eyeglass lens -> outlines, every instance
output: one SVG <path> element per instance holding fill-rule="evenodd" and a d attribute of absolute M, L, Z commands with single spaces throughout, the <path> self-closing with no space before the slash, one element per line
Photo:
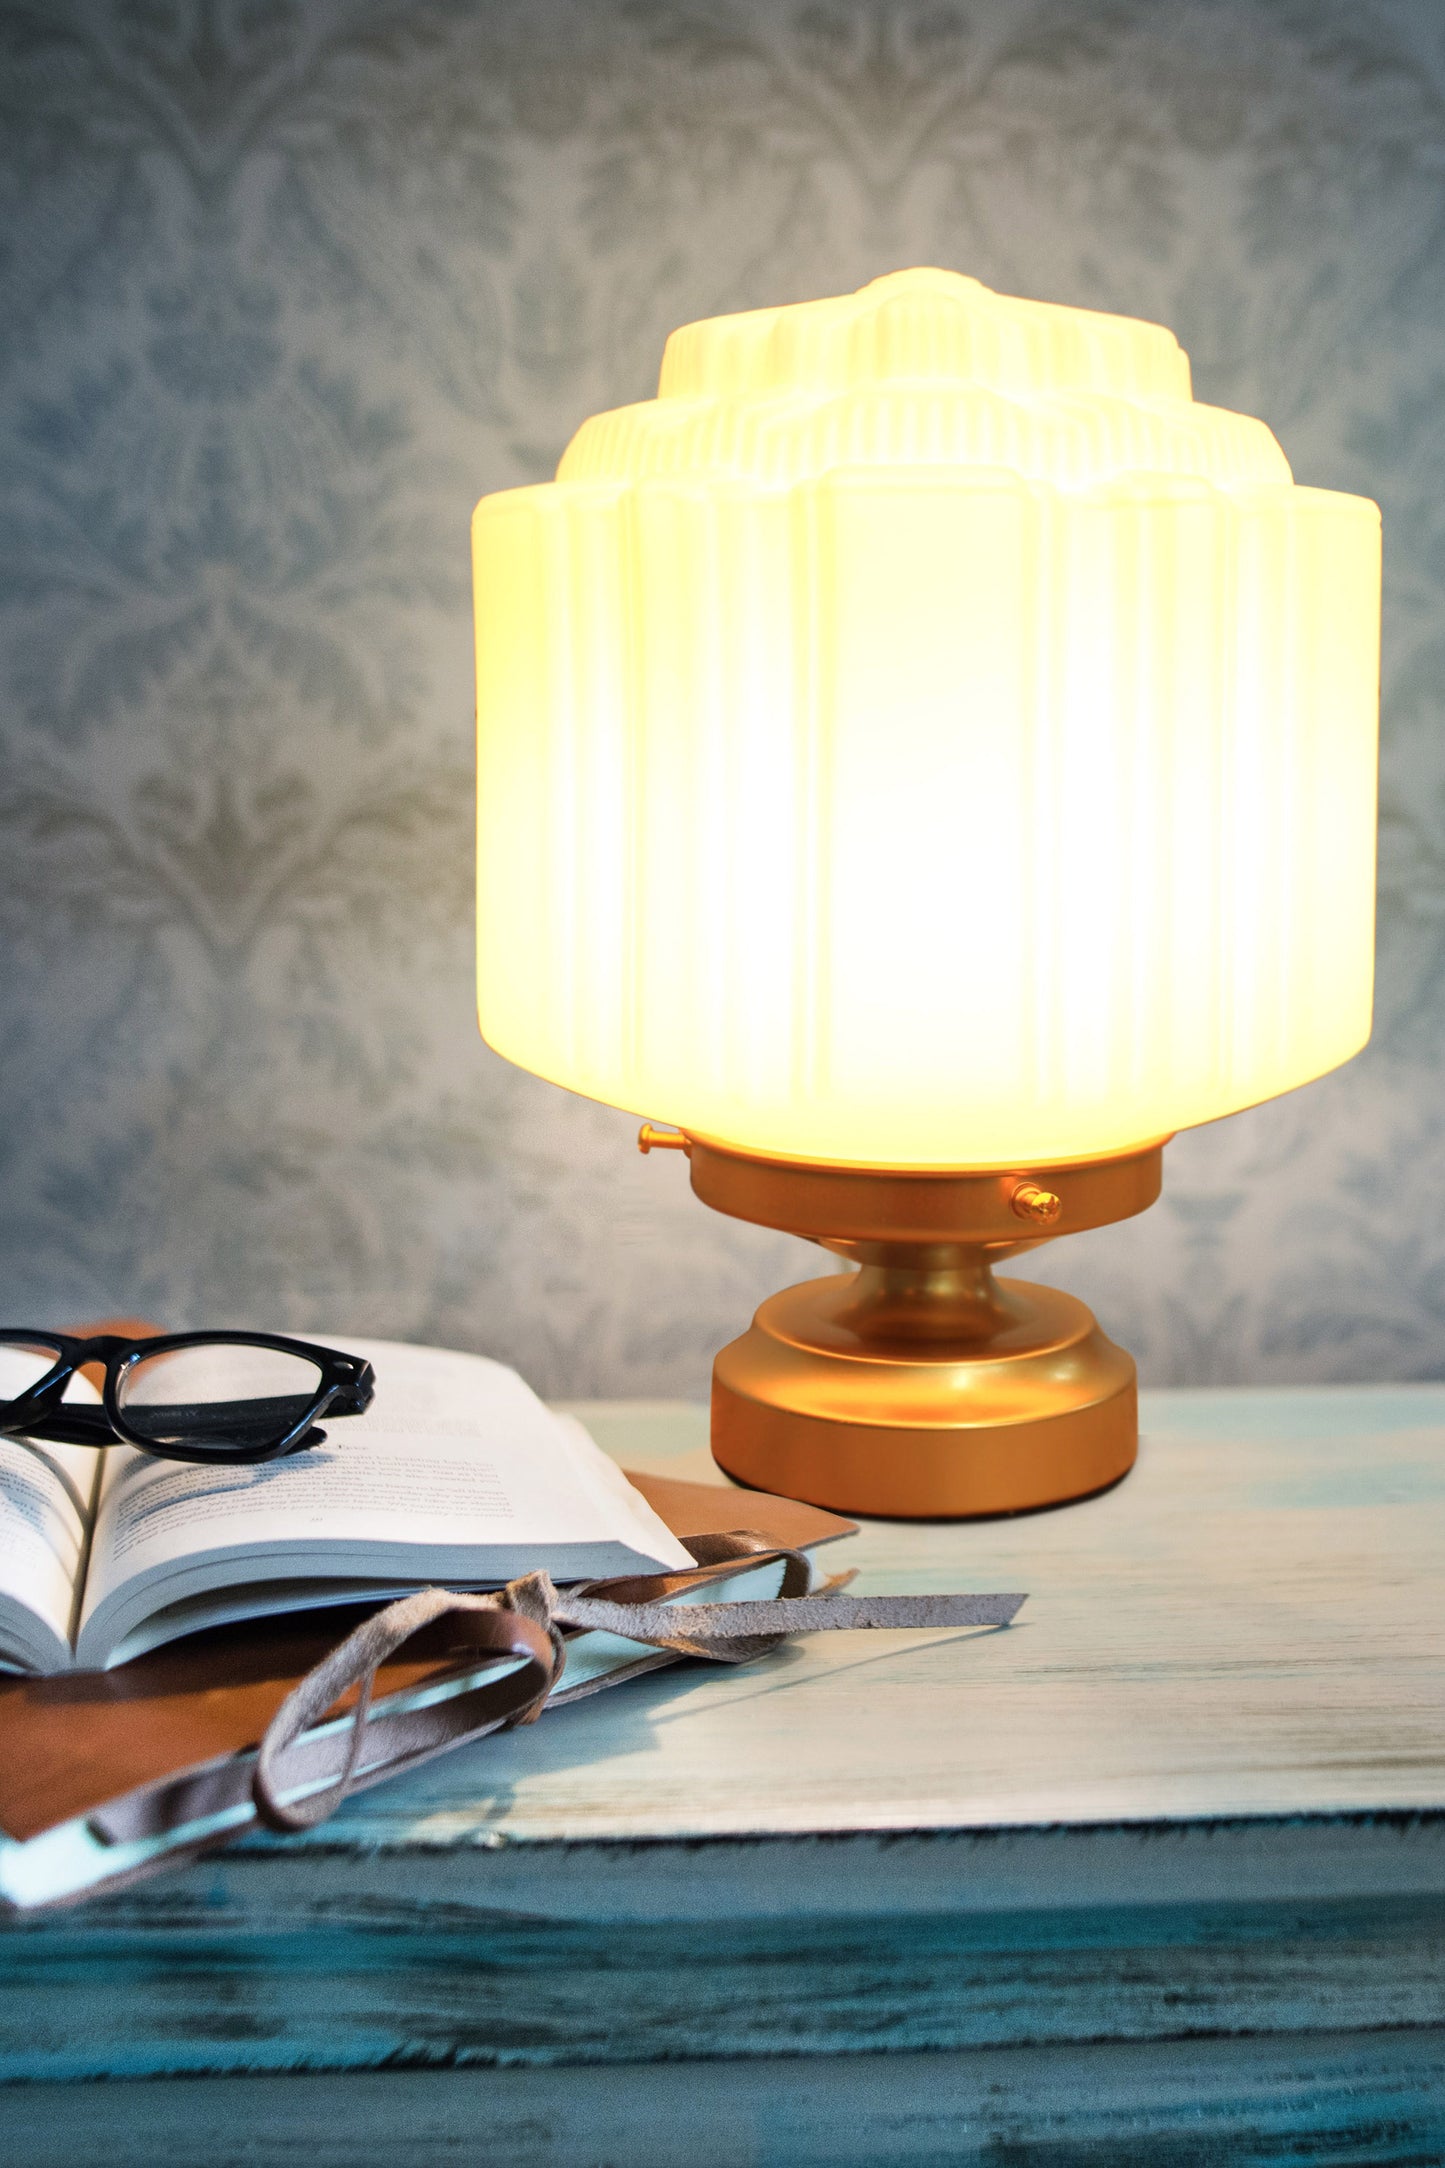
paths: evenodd
<path fill-rule="evenodd" d="M 54 1368 L 58 1359 L 58 1350 L 41 1342 L 29 1343 L 0 1343 L 0 1406 L 28 1395 Z"/>
<path fill-rule="evenodd" d="M 318 1396 L 323 1376 L 319 1365 L 300 1355 L 255 1346 L 211 1343 L 142 1357 L 122 1373 L 117 1407 L 131 1431 L 149 1444 L 202 1446 L 218 1452 L 248 1449 L 279 1441 L 301 1422 Z"/>

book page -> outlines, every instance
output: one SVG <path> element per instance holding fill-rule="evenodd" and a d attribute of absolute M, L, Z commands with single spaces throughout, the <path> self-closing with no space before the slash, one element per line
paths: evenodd
<path fill-rule="evenodd" d="M 100 1454 L 88 1448 L 61 1444 L 37 1444 L 0 1436 L 0 1667 L 49 1672 L 70 1666 L 70 1641 Z M 14 1398 L 30 1380 L 33 1365 L 0 1346 L 0 1398 Z M 94 1402 L 100 1397 L 87 1379 L 75 1379 L 66 1397 Z"/>
<path fill-rule="evenodd" d="M 639 1570 L 690 1563 L 687 1553 L 580 1427 L 554 1415 L 513 1371 L 484 1357 L 344 1336 L 327 1342 L 372 1361 L 378 1378 L 374 1403 L 364 1416 L 322 1421 L 326 1442 L 284 1461 L 233 1467 L 166 1462 L 134 1451 L 114 1451 L 102 1481 L 82 1616 L 80 1654 L 83 1662 L 109 1661 L 111 1638 L 132 1630 L 142 1613 L 185 1604 L 200 1592 L 267 1580 L 286 1583 L 289 1604 L 307 1577 L 392 1584 L 422 1578 L 489 1583 L 542 1564 L 555 1573 Z"/>

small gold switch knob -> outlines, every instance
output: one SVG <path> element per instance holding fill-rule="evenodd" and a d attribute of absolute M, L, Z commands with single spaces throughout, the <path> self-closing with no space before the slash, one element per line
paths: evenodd
<path fill-rule="evenodd" d="M 690 1141 L 685 1133 L 679 1130 L 658 1127 L 649 1122 L 644 1122 L 638 1131 L 638 1148 L 641 1153 L 648 1154 L 654 1149 L 665 1149 L 690 1151 Z"/>
<path fill-rule="evenodd" d="M 1021 1219 L 1040 1225 L 1051 1225 L 1059 1218 L 1062 1208 L 1062 1200 L 1058 1195 L 1031 1181 L 1023 1181 L 1015 1188 L 1010 1199 L 1012 1212 Z"/>

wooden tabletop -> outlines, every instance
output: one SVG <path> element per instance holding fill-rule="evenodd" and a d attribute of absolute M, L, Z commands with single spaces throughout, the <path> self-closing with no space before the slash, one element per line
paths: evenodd
<path fill-rule="evenodd" d="M 483 2125 L 507 2161 L 812 2160 L 801 2139 L 770 2152 L 785 2058 L 830 2161 L 1033 2159 L 1028 2146 L 1089 2140 L 1100 2158 L 1256 2159 L 1308 2139 L 1314 2161 L 1445 2158 L 1445 1386 L 1146 1394 L 1139 1467 L 1109 1495 L 1053 1513 L 976 1525 L 872 1524 L 830 1554 L 868 1590 L 1027 1589 L 1028 1603 L 1007 1631 L 814 1635 L 743 1671 L 673 1668 L 463 1751 L 357 1799 L 310 1838 L 254 1838 L 181 1872 L 57 1916 L 15 1921 L 0 1937 L 0 2079 L 0 2135 L 21 2131 L 27 2162 L 78 2160 L 87 2130 L 112 2168 L 245 2119 L 248 2163 L 397 2160 L 423 2127 L 467 2155 Z M 655 1404 L 580 1407 L 595 1436 L 622 1463 L 712 1481 L 703 1410 Z M 677 2118 L 711 2098 L 742 2118 L 735 2151 L 675 2150 Z M 854 2075 L 814 2084 L 818 2057 L 861 2057 Z M 1234 2151 L 1187 2152 L 1214 2114 Z M 418 2098 L 392 2072 L 446 2069 Z M 90 2075 L 111 2082 L 77 2090 L 44 2082 Z"/>
<path fill-rule="evenodd" d="M 1006 1631 L 813 1635 L 755 1669 L 724 1673 L 691 1668 L 569 1713 L 397 1788 L 358 1798 L 343 1826 L 372 1843 L 658 1837 L 993 1827 L 1445 1807 L 1445 1386 L 1146 1394 L 1139 1464 L 1112 1492 L 1064 1510 L 978 1524 L 869 1523 L 829 1559 L 861 1569 L 856 1590 L 1019 1589 L 1030 1598 Z M 707 1451 L 706 1413 L 690 1406 L 577 1404 L 603 1448 L 630 1466 L 725 1483 Z"/>

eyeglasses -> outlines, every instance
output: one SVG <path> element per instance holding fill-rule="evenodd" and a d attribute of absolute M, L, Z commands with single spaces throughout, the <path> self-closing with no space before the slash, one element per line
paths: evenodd
<path fill-rule="evenodd" d="M 287 1337 L 237 1332 L 187 1333 L 135 1339 L 109 1334 L 86 1337 L 0 1328 L 0 1435 L 105 1448 L 122 1441 L 158 1457 L 191 1462 L 250 1463 L 287 1456 L 322 1442 L 326 1432 L 314 1427 L 319 1418 L 360 1414 L 370 1405 L 376 1384 L 370 1364 L 357 1357 Z M 102 1390 L 100 1407 L 63 1399 L 70 1382 L 83 1369 Z"/>

